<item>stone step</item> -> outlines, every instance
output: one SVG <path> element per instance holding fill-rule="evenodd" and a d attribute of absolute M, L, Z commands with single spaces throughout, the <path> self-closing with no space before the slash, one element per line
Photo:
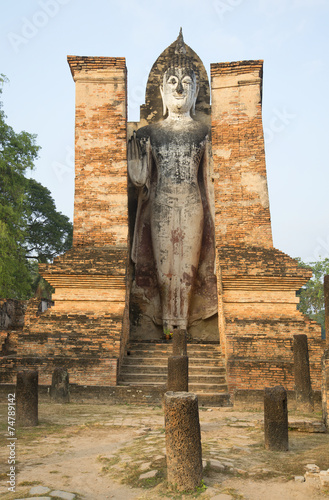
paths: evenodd
<path fill-rule="evenodd" d="M 167 373 L 132 373 L 120 373 L 120 381 L 125 382 L 151 382 L 157 384 L 166 383 L 167 379 Z M 207 375 L 201 375 L 189 375 L 189 383 L 193 384 L 197 384 L 213 386 L 219 386 L 225 384 L 225 376 Z"/>
<path fill-rule="evenodd" d="M 151 373 L 158 374 L 156 373 L 163 374 L 167 374 L 167 365 L 168 364 L 164 363 L 161 365 L 148 364 L 144 365 L 136 364 L 137 365 L 130 363 L 126 364 L 125 361 L 121 366 L 120 374 L 136 373 L 137 374 L 147 374 Z"/>
<path fill-rule="evenodd" d="M 143 353 L 143 355 L 156 355 L 157 353 L 161 353 L 161 355 L 172 355 L 172 344 L 144 344 L 142 345 L 131 345 L 126 348 L 127 355 L 135 355 L 139 353 Z M 217 354 L 221 356 L 221 351 L 218 345 L 208 345 L 192 344 L 188 344 L 187 349 L 188 355 L 193 354 L 200 356 L 206 357 L 209 355 Z"/>
<path fill-rule="evenodd" d="M 187 354 L 189 358 L 189 391 L 194 392 L 199 395 L 199 404 L 218 406 L 227 406 L 231 403 L 226 382 L 226 373 L 224 360 L 219 344 L 188 344 L 187 349 Z M 138 342 L 129 344 L 126 350 L 126 354 L 120 368 L 119 386 L 130 388 L 140 387 L 144 391 L 151 391 L 156 389 L 162 391 L 166 391 L 167 375 L 168 357 L 172 355 L 172 343 L 147 343 Z"/>
<path fill-rule="evenodd" d="M 189 383 L 194 383 L 213 384 L 217 384 L 221 385 L 226 383 L 226 379 L 225 375 L 221 375 L 195 374 L 189 373 Z"/>
<path fill-rule="evenodd" d="M 157 360 L 161 360 L 163 361 L 169 359 L 167 358 L 174 355 L 171 353 L 159 353 L 155 352 L 153 355 L 149 354 L 145 354 L 141 352 L 138 353 L 130 354 L 124 356 L 124 361 L 131 363 L 136 364 L 140 362 L 140 360 L 145 360 L 145 362 L 154 362 Z M 196 361 L 200 360 L 198 364 L 203 366 L 213 360 L 224 365 L 224 357 L 218 353 L 214 353 L 213 355 L 206 356 L 202 355 L 198 355 L 198 353 L 187 353 L 187 355 L 190 360 Z"/>
<path fill-rule="evenodd" d="M 228 392 L 218 393 L 209 393 L 205 392 L 203 393 L 199 393 L 197 394 L 199 406 L 209 406 L 222 407 L 233 406 L 230 400 L 230 395 Z"/>
<path fill-rule="evenodd" d="M 226 376 L 226 371 L 225 367 L 223 363 L 219 363 L 219 364 L 216 363 L 212 366 L 208 364 L 206 365 L 201 365 L 192 363 L 191 364 L 189 359 L 189 361 L 189 372 L 192 374 L 197 373 L 201 373 L 205 371 L 207 372 L 205 373 L 213 374 L 222 375 Z"/>
<path fill-rule="evenodd" d="M 127 373 L 167 373 L 167 363 L 156 365 L 152 363 L 144 365 L 139 363 L 139 364 L 128 363 L 124 362 L 121 366 L 120 374 Z M 202 374 L 204 371 L 208 374 L 216 375 L 225 376 L 225 370 L 224 366 L 206 366 L 194 365 L 189 363 L 189 373 L 192 375 Z"/>
<path fill-rule="evenodd" d="M 127 358 L 138 357 L 168 357 L 173 355 L 172 350 L 165 351 L 161 350 L 128 350 L 126 356 Z M 218 359 L 222 359 L 222 355 L 220 351 L 207 351 L 187 350 L 187 355 L 192 358 L 213 359 L 213 358 Z"/>
<path fill-rule="evenodd" d="M 145 387 L 161 387 L 165 389 L 165 382 L 160 383 L 156 384 L 153 382 L 147 382 L 149 381 L 141 382 L 140 380 L 132 382 L 133 381 L 122 381 L 120 379 L 118 385 L 121 386 L 137 386 L 142 388 Z"/>
<path fill-rule="evenodd" d="M 145 382 L 149 382 L 155 384 L 161 384 L 166 383 L 167 379 L 167 375 L 165 372 L 164 374 L 140 373 L 139 374 L 131 373 L 130 374 L 124 373 L 125 374 L 120 374 L 120 379 L 119 377 L 120 382 L 127 382 L 131 383 L 134 382 L 140 384 L 144 383 Z"/>
<path fill-rule="evenodd" d="M 131 342 L 127 345 L 127 349 L 138 349 L 140 348 L 148 350 L 152 350 L 160 348 L 164 350 L 168 350 L 172 349 L 172 341 L 168 342 Z M 187 343 L 187 347 L 191 349 L 195 348 L 201 350 L 216 350 L 220 349 L 220 344 L 214 343 L 209 344 L 193 343 Z"/>
<path fill-rule="evenodd" d="M 190 383 L 190 381 L 188 385 L 189 391 L 197 393 L 202 392 L 227 392 L 228 388 L 226 383 L 217 384 L 199 383 Z"/>
<path fill-rule="evenodd" d="M 131 365 L 135 365 L 168 366 L 168 357 L 136 357 L 126 356 L 123 361 L 122 366 Z M 204 358 L 194 358 L 189 356 L 189 367 L 202 367 L 205 369 L 212 368 L 221 368 L 225 371 L 224 361 L 220 358 L 216 359 Z"/>
<path fill-rule="evenodd" d="M 129 344 L 126 349 L 131 351 L 134 350 L 140 350 L 149 352 L 156 351 L 171 352 L 173 348 L 173 344 L 137 344 L 133 345 Z M 216 352 L 221 350 L 219 345 L 213 345 L 191 344 L 187 344 L 187 351 L 212 352 Z"/>
<path fill-rule="evenodd" d="M 216 394 L 220 394 L 227 393 L 227 384 L 190 384 L 189 382 L 188 386 L 189 392 L 193 392 L 199 394 L 209 393 Z M 166 382 L 156 384 L 153 382 L 147 381 L 141 382 L 143 381 L 138 380 L 138 384 L 137 381 L 119 381 L 118 385 L 123 386 L 134 386 L 138 385 L 140 387 L 156 387 L 154 386 L 162 387 L 165 391 Z"/>

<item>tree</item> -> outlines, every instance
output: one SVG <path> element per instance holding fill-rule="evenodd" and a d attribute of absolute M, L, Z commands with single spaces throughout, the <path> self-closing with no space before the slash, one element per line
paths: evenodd
<path fill-rule="evenodd" d="M 38 155 L 39 147 L 35 143 L 35 135 L 26 132 L 16 133 L 6 122 L 6 116 L 2 109 L 2 104 L 0 101 L 0 297 L 25 298 L 31 294 L 32 280 L 26 263 L 25 254 L 22 244 L 24 240 L 24 200 L 27 181 L 24 174 L 34 168 L 34 161 Z M 0 94 L 1 96 L 3 83 L 7 81 L 4 75 L 0 75 Z"/>
<path fill-rule="evenodd" d="M 35 135 L 24 132 L 17 134 L 5 122 L 6 117 L 2 110 L 0 101 L 0 298 L 8 298 L 25 299 L 31 297 L 37 290 L 39 295 L 50 297 L 51 287 L 40 277 L 37 267 L 38 262 L 49 262 L 55 256 L 68 250 L 72 243 L 72 224 L 66 216 L 57 211 L 49 190 L 33 179 L 28 179 L 25 175 L 28 170 L 32 170 L 40 148 L 35 143 Z M 0 81 L 0 95 L 2 91 L 1 85 L 7 80 L 1 74 Z"/>
<path fill-rule="evenodd" d="M 325 258 L 321 260 L 308 263 L 308 264 L 303 263 L 299 257 L 297 259 L 301 267 L 308 267 L 312 269 L 313 275 L 311 279 L 299 290 L 298 294 L 300 298 L 299 310 L 314 320 L 321 324 L 322 334 L 324 337 L 325 321 L 324 296 L 323 280 L 325 275 L 329 273 L 329 258 Z"/>
<path fill-rule="evenodd" d="M 23 245 L 28 259 L 35 259 L 39 262 L 45 263 L 50 261 L 56 256 L 70 249 L 72 245 L 72 224 L 68 217 L 57 211 L 54 201 L 49 190 L 34 179 L 28 179 L 25 200 L 25 216 L 26 236 Z"/>
<path fill-rule="evenodd" d="M 73 227 L 68 217 L 57 211 L 54 201 L 49 190 L 34 179 L 28 179 L 25 200 L 25 239 L 22 245 L 25 251 L 25 256 L 28 261 L 31 277 L 33 278 L 32 287 L 35 294 L 41 297 L 50 298 L 53 291 L 52 287 L 39 275 L 38 270 L 37 263 L 45 263 L 51 261 L 55 256 L 63 253 L 70 249 L 72 245 Z"/>

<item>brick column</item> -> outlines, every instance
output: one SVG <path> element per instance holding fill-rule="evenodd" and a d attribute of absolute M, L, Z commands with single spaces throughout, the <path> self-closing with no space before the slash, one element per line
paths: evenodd
<path fill-rule="evenodd" d="M 126 121 L 127 94 L 126 89 L 126 68 L 124 58 L 67 56 L 76 87 L 75 162 L 75 183 L 73 248 L 61 256 L 55 258 L 53 264 L 40 264 L 40 274 L 56 289 L 53 298 L 55 303 L 51 310 L 33 321 L 28 331 L 30 352 L 44 358 L 49 382 L 55 366 L 69 367 L 71 383 L 86 385 L 116 385 L 118 364 L 123 355 L 129 335 L 129 289 L 127 276 L 128 250 L 128 198 L 127 194 Z"/>
<path fill-rule="evenodd" d="M 214 166 L 215 211 L 216 240 L 218 245 L 222 246 L 236 244 L 254 245 L 268 248 L 273 246 L 272 237 L 265 161 L 265 157 L 261 109 L 263 60 L 211 64 L 212 126 L 212 147 Z"/>
<path fill-rule="evenodd" d="M 76 86 L 75 161 L 75 185 L 73 246 L 122 246 L 127 244 L 128 217 L 127 206 L 126 120 L 127 116 L 126 81 L 127 74 L 124 58 L 96 57 L 82 57 L 68 56 L 68 60 Z"/>

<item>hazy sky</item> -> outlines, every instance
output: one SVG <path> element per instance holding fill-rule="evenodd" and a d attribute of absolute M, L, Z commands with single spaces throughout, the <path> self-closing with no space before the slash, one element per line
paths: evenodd
<path fill-rule="evenodd" d="M 209 74 L 210 63 L 255 59 L 264 59 L 263 116 L 269 190 L 274 246 L 292 256 L 299 256 L 306 261 L 316 260 L 320 256 L 329 258 L 329 171 L 328 158 L 329 132 L 328 51 L 329 0 L 23 0 L 1 0 L 0 72 L 9 77 L 10 83 L 5 85 L 2 96 L 8 123 L 18 132 L 22 130 L 37 134 L 37 142 L 42 148 L 33 176 L 50 190 L 60 211 L 72 218 L 74 193 L 74 84 L 66 59 L 67 55 L 127 57 L 128 79 L 129 121 L 139 120 L 139 107 L 144 101 L 146 79 L 152 65 L 161 52 L 176 39 L 182 25 L 185 41 L 199 54 Z"/>

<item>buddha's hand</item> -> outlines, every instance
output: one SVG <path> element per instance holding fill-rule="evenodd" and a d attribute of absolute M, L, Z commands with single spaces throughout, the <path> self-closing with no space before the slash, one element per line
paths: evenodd
<path fill-rule="evenodd" d="M 136 136 L 136 132 L 134 131 L 133 135 L 128 142 L 127 154 L 128 162 L 128 170 L 130 178 L 134 185 L 138 187 L 144 186 L 147 182 L 149 174 L 148 162 L 149 152 L 149 139 L 143 140 L 141 144 Z"/>

